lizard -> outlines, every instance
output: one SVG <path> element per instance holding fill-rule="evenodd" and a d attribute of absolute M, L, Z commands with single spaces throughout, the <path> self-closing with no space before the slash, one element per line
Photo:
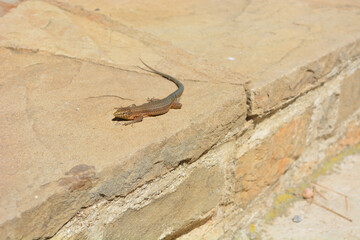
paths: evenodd
<path fill-rule="evenodd" d="M 140 59 L 140 60 L 149 70 L 141 68 L 143 70 L 159 75 L 164 78 L 176 84 L 178 89 L 172 93 L 168 96 L 162 99 L 151 99 L 147 101 L 149 102 L 138 106 L 133 105 L 126 107 L 122 107 L 118 108 L 114 114 L 115 118 L 127 120 L 133 120 L 123 124 L 126 125 L 141 122 L 144 117 L 154 116 L 161 115 L 167 113 L 171 109 L 179 109 L 183 106 L 179 101 L 180 97 L 184 91 L 184 86 L 180 81 L 173 77 L 167 74 L 158 71 L 148 65 Z"/>

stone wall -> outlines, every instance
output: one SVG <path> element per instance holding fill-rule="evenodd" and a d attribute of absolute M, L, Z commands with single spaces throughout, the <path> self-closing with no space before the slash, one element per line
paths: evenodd
<path fill-rule="evenodd" d="M 0 130 L 3 134 L 0 144 L 0 192 L 0 239 L 230 239 L 248 226 L 254 218 L 263 219 L 272 204 L 275 193 L 303 182 L 328 158 L 360 143 L 360 23 L 355 1 L 324 3 L 320 1 L 278 1 L 271 3 L 260 1 L 253 3 L 234 1 L 218 4 L 201 1 L 175 1 L 166 6 L 163 1 L 119 3 L 96 1 L 26 1 L 2 7 L 0 22 L 0 96 Z M 126 127 L 112 120 L 113 107 L 120 105 L 140 104 L 148 97 L 162 98 L 175 88 L 160 77 L 151 75 L 136 68 L 138 56 L 161 71 L 177 77 L 184 83 L 183 108 Z M 120 98 L 92 98 L 105 94 L 117 94 Z"/>

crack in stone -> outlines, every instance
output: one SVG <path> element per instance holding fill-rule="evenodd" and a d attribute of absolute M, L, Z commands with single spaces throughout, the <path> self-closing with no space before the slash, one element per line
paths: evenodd
<path fill-rule="evenodd" d="M 114 20 L 103 14 L 97 12 L 93 12 L 86 10 L 81 7 L 77 6 L 73 6 L 69 4 L 61 2 L 48 0 L 42 0 L 42 1 L 57 7 L 72 14 L 84 17 L 105 27 L 125 35 L 138 41 L 154 50 L 158 54 L 161 56 L 166 56 L 173 55 L 182 56 L 189 59 L 194 59 L 193 55 L 188 53 L 182 49 L 176 47 L 170 43 L 166 41 L 157 38 L 151 34 L 146 32 L 142 32 L 125 25 Z M 210 68 L 216 69 L 217 67 L 211 64 Z M 176 62 L 177 65 L 182 66 L 184 65 L 182 63 Z M 205 74 L 207 76 L 206 72 L 202 71 L 201 74 Z M 192 70 L 197 71 L 196 68 Z M 195 58 L 198 59 L 198 57 Z"/>
<path fill-rule="evenodd" d="M 47 54 L 51 56 L 53 56 L 65 58 L 73 60 L 77 62 L 84 63 L 82 62 L 90 63 L 96 65 L 113 68 L 114 69 L 121 70 L 126 72 L 130 72 L 139 73 L 138 71 L 130 70 L 122 68 L 121 68 L 117 65 L 102 61 L 94 61 L 90 59 L 84 58 L 80 58 L 62 54 L 56 54 L 45 50 L 35 49 L 26 48 L 11 46 L 0 46 L 0 48 L 2 48 L 22 53 L 22 52 L 29 53 L 34 53 L 32 54 L 38 53 L 46 55 Z"/>
<path fill-rule="evenodd" d="M 126 199 L 126 197 L 135 192 L 142 189 L 144 186 L 152 183 L 158 179 L 160 179 L 165 176 L 174 172 L 180 167 L 184 167 L 190 169 L 191 169 L 192 164 L 196 162 L 207 153 L 212 150 L 218 143 L 214 143 L 202 152 L 195 160 L 187 159 L 182 160 L 178 162 L 177 166 L 170 170 L 164 174 L 154 179 L 149 180 L 138 186 L 134 188 L 125 194 L 123 195 L 106 196 L 100 193 L 99 196 L 104 200 L 108 202 L 112 202 L 121 199 Z M 200 219 L 195 220 L 186 226 L 179 229 L 167 235 L 162 239 L 174 239 L 180 236 L 189 232 L 197 227 L 201 226 L 207 222 L 213 217 L 213 214 L 210 210 L 210 214 Z M 64 226 L 70 222 L 76 217 L 77 213 L 75 213 L 72 217 L 67 220 L 56 232 L 55 234 L 50 237 L 45 239 L 49 239 L 55 236 L 64 228 Z M 88 206 L 80 208 L 82 209 L 86 209 L 90 208 L 94 206 L 102 200 L 99 200 L 94 203 Z M 167 187 L 156 194 L 156 195 L 160 195 L 166 191 Z M 237 119 L 233 121 L 236 122 Z"/>

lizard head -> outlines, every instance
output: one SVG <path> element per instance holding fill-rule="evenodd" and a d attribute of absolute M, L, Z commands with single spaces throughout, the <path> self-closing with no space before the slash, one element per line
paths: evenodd
<path fill-rule="evenodd" d="M 114 114 L 115 117 L 128 120 L 135 118 L 133 117 L 131 109 L 127 107 L 123 107 L 125 108 L 118 108 L 116 112 Z"/>

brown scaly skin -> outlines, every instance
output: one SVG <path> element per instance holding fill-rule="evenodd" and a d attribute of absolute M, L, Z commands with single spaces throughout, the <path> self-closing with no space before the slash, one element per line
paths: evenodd
<path fill-rule="evenodd" d="M 144 117 L 161 115 L 167 113 L 171 109 L 180 109 L 182 105 L 179 101 L 179 99 L 182 94 L 184 90 L 183 84 L 175 78 L 169 75 L 160 72 L 152 68 L 145 63 L 140 59 L 140 60 L 145 66 L 152 71 L 146 70 L 147 71 L 157 74 L 173 82 L 177 85 L 178 89 L 165 98 L 157 100 L 152 99 L 147 103 L 138 106 L 134 105 L 127 107 L 122 107 L 118 108 L 114 115 L 117 118 L 128 120 L 133 120 L 123 125 L 127 125 L 143 121 Z"/>

